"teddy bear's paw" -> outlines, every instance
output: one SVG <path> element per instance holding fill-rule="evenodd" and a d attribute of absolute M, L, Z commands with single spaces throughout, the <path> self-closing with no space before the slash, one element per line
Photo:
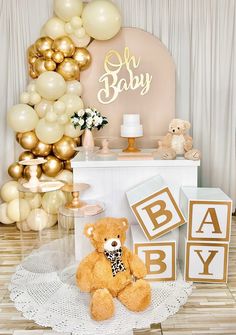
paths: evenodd
<path fill-rule="evenodd" d="M 118 298 L 121 302 L 123 304 L 130 310 L 134 312 L 138 312 L 143 311 L 150 305 L 151 299 L 151 291 L 150 284 L 146 281 L 142 279 L 139 280 L 129 285 L 119 293 Z"/>
<path fill-rule="evenodd" d="M 172 160 L 176 158 L 176 154 L 175 151 L 170 148 L 161 148 L 157 149 L 157 150 L 154 155 L 156 159 L 168 160 Z"/>
<path fill-rule="evenodd" d="M 115 309 L 113 300 L 112 296 L 108 290 L 104 288 L 105 289 L 99 289 L 93 294 L 90 306 L 91 314 L 92 318 L 97 321 L 101 321 L 106 320 L 112 317 L 114 314 Z"/>
<path fill-rule="evenodd" d="M 196 149 L 193 149 L 185 153 L 185 159 L 192 160 L 200 160 L 201 155 L 200 151 Z"/>

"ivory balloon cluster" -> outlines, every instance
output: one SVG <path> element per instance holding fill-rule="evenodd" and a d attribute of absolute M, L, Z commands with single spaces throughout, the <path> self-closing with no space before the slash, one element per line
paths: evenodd
<path fill-rule="evenodd" d="M 28 51 L 29 73 L 32 78 L 36 78 L 44 72 L 49 71 L 56 71 L 62 75 L 65 80 L 78 80 L 80 76 L 80 72 L 88 68 L 91 62 L 91 56 L 88 50 L 82 47 L 76 48 L 74 43 L 72 39 L 68 36 L 63 36 L 59 37 L 54 40 L 47 36 L 38 39 L 34 44 L 29 47 Z"/>

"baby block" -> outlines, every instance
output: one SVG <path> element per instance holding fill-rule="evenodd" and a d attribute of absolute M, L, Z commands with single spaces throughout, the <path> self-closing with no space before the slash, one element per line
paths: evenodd
<path fill-rule="evenodd" d="M 185 220 L 170 190 L 160 176 L 156 176 L 126 192 L 129 203 L 132 210 L 146 237 L 150 240 L 156 239 L 157 238 L 176 228 L 185 223 Z"/>

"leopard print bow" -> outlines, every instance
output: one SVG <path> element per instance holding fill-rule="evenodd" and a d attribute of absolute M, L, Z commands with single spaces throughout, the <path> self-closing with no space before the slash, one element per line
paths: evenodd
<path fill-rule="evenodd" d="M 122 255 L 122 250 L 120 247 L 120 249 L 113 251 L 106 251 L 105 249 L 104 253 L 107 259 L 111 262 L 111 266 L 112 272 L 113 277 L 115 277 L 118 272 L 122 272 L 126 270 L 124 265 L 121 259 Z"/>

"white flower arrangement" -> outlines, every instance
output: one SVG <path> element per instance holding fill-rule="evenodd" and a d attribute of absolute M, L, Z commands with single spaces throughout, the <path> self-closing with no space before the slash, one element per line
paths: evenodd
<path fill-rule="evenodd" d="M 82 109 L 77 112 L 76 111 L 72 117 L 71 116 L 71 121 L 74 126 L 74 128 L 80 127 L 81 129 L 82 130 L 87 129 L 86 128 L 90 130 L 95 129 L 99 130 L 105 126 L 108 122 L 107 118 L 104 116 L 94 108 L 84 108 L 86 109 Z"/>

